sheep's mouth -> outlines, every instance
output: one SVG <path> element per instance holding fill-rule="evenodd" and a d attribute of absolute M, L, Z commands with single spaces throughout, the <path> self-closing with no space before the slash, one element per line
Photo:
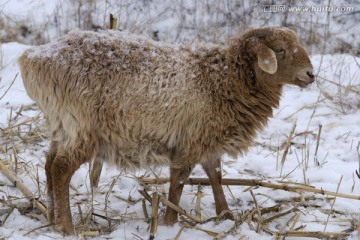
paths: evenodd
<path fill-rule="evenodd" d="M 305 88 L 309 85 L 314 82 L 315 79 L 313 78 L 308 78 L 296 77 L 295 80 L 295 85 L 296 85 L 302 88 Z"/>

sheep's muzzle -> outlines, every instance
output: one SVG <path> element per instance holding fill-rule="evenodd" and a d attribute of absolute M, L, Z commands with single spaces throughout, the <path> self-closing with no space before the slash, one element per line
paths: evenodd
<path fill-rule="evenodd" d="M 308 87 L 307 86 L 315 81 L 315 75 L 313 73 L 312 69 L 310 69 L 306 68 L 296 75 L 294 84 L 302 88 Z"/>

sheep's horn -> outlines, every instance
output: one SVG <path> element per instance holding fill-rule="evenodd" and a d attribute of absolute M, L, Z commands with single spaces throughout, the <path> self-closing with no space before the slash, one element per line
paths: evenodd
<path fill-rule="evenodd" d="M 272 34 L 274 30 L 271 28 L 261 28 L 259 29 L 253 29 L 248 31 L 245 36 L 247 36 L 244 38 L 254 37 L 252 36 L 264 38 Z"/>

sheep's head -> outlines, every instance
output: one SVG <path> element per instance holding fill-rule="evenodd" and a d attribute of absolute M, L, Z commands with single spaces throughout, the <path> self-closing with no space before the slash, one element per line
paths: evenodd
<path fill-rule="evenodd" d="M 267 83 L 276 85 L 293 84 L 303 88 L 312 83 L 315 79 L 311 62 L 308 55 L 305 50 L 300 44 L 294 32 L 286 28 L 264 28 L 247 31 L 244 35 L 245 41 L 245 50 L 252 60 L 252 65 L 257 79 L 267 81 Z"/>

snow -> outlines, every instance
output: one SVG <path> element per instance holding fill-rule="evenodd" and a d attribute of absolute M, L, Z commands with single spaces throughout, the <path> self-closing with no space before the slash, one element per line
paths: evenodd
<path fill-rule="evenodd" d="M 347 54 L 312 55 L 311 59 L 317 76 L 317 81 L 306 89 L 290 86 L 285 87 L 280 105 L 270 120 L 268 125 L 259 135 L 248 153 L 235 159 L 228 156 L 223 157 L 222 171 L 225 178 L 262 179 L 276 184 L 280 181 L 311 185 L 317 188 L 335 192 L 339 185 L 339 192 L 346 194 L 360 195 L 359 180 L 354 171 L 359 170 L 360 116 L 360 58 Z M 93 239 L 147 239 L 149 235 L 148 226 L 142 209 L 141 196 L 138 191 L 143 188 L 135 177 L 154 177 L 153 172 L 159 177 L 168 177 L 169 171 L 166 167 L 149 171 L 139 170 L 135 172 L 125 173 L 104 165 L 98 189 L 92 197 L 89 181 L 89 166 L 85 163 L 73 176 L 70 191 L 72 195 L 71 206 L 75 224 L 80 220 L 79 207 L 84 217 L 92 205 L 96 214 L 111 217 L 112 231 L 102 233 Z M 32 102 L 24 89 L 16 60 L 29 47 L 15 42 L 1 43 L 0 90 L 0 160 L 14 167 L 13 145 L 17 147 L 20 180 L 42 201 L 46 201 L 44 163 L 48 142 L 40 137 L 38 142 L 26 143 L 20 138 L 15 138 L 13 143 L 2 133 L 9 125 L 13 125 L 37 116 L 39 112 L 31 106 Z M 27 204 L 28 200 L 0 173 L 0 198 L 4 204 L 0 205 L 0 221 L 6 223 L 0 225 L 0 238 L 17 239 L 65 239 L 63 235 L 48 227 L 30 231 L 48 224 L 15 208 L 8 216 L 1 211 L 9 208 L 8 204 Z M 304 198 L 313 196 L 317 198 L 303 201 L 299 207 L 300 218 L 294 228 L 305 225 L 304 231 L 323 231 L 328 214 L 325 210 L 331 209 L 334 199 L 326 196 L 307 193 L 301 194 L 260 187 L 252 190 L 258 203 L 263 207 L 270 207 L 292 198 L 301 196 Z M 334 220 L 327 225 L 326 231 L 340 232 L 350 228 L 351 224 L 348 220 L 358 221 L 360 212 L 359 201 L 337 197 L 333 209 L 344 214 L 331 214 L 330 219 Z M 234 186 L 224 189 L 227 200 L 232 210 L 245 213 L 253 207 L 253 199 L 246 186 Z M 193 228 L 181 228 L 181 224 L 176 224 L 172 227 L 165 226 L 160 222 L 155 239 L 173 239 L 181 231 L 180 239 L 209 239 L 209 235 L 203 231 Z M 21 17 L 30 14 L 29 9 L 42 8 L 49 14 L 55 9 L 56 1 L 12 1 L 2 11 L 15 12 Z M 271 236 L 264 232 L 258 233 L 245 223 L 239 226 L 233 234 L 226 235 L 224 239 L 269 239 Z M 216 216 L 211 187 L 201 187 L 204 194 L 201 203 L 203 220 Z M 180 207 L 193 214 L 198 186 L 185 185 Z M 227 220 L 217 223 L 213 221 L 196 226 L 219 233 L 230 230 L 234 225 L 234 221 Z M 284 145 L 295 121 L 297 125 L 289 152 L 282 168 L 280 163 L 284 150 Z M 293 215 L 291 214 L 268 224 L 270 229 L 289 230 L 288 222 Z M 20 127 L 25 137 L 30 128 L 43 126 L 43 121 L 39 120 L 35 124 Z M 200 166 L 196 166 L 190 177 L 205 177 L 205 173 Z M 300 202 L 280 204 L 282 211 L 289 210 Z M 168 183 L 153 188 L 165 194 L 170 187 Z M 94 217 L 96 223 L 101 226 L 107 226 L 108 222 L 100 217 Z M 319 124 L 322 127 L 318 150 L 315 157 Z M 173 22 L 164 20 L 158 27 L 170 28 Z M 358 231 L 353 231 L 349 239 L 357 239 Z M 151 216 L 151 205 L 146 203 L 149 216 Z M 1 97 L 15 80 L 5 97 Z M 16 114 L 22 107 L 28 109 Z M 69 235 L 66 239 L 79 239 Z M 158 10 L 151 7 L 151 14 Z M 48 17 L 36 19 L 40 22 Z M 160 204 L 160 209 L 166 208 Z M 186 0 L 187 5 L 192 4 Z M 111 188 L 113 181 L 115 185 Z"/>
<path fill-rule="evenodd" d="M 0 106 L 4 107 L 4 105 L 9 105 L 10 102 L 12 107 L 18 107 L 22 104 L 28 104 L 32 103 L 29 97 L 24 93 L 24 89 L 22 83 L 21 77 L 18 74 L 17 78 L 16 76 L 19 71 L 17 63 L 17 59 L 19 55 L 29 48 L 29 46 L 22 45 L 17 43 L 5 43 L 1 45 L 3 57 L 3 64 L 4 68 L 1 73 L 2 73 L 2 79 L 1 83 L 0 88 L 6 88 L 6 86 L 9 86 L 15 77 L 15 81 L 9 92 L 4 97 L 0 103 Z M 3 90 L 0 94 L 1 97 L 4 93 Z M 16 97 L 20 95 L 22 97 Z"/>
<path fill-rule="evenodd" d="M 13 0 L 10 4 L 1 2 L 0 4 L 2 7 L 2 12 L 5 14 L 10 14 L 17 18 L 30 19 L 38 23 L 44 22 L 44 17 L 46 17 L 53 13 L 57 3 L 56 1 L 40 0 L 35 1 L 31 0 Z M 35 17 L 33 14 L 34 8 L 38 11 L 43 13 L 44 14 L 40 14 Z"/>

